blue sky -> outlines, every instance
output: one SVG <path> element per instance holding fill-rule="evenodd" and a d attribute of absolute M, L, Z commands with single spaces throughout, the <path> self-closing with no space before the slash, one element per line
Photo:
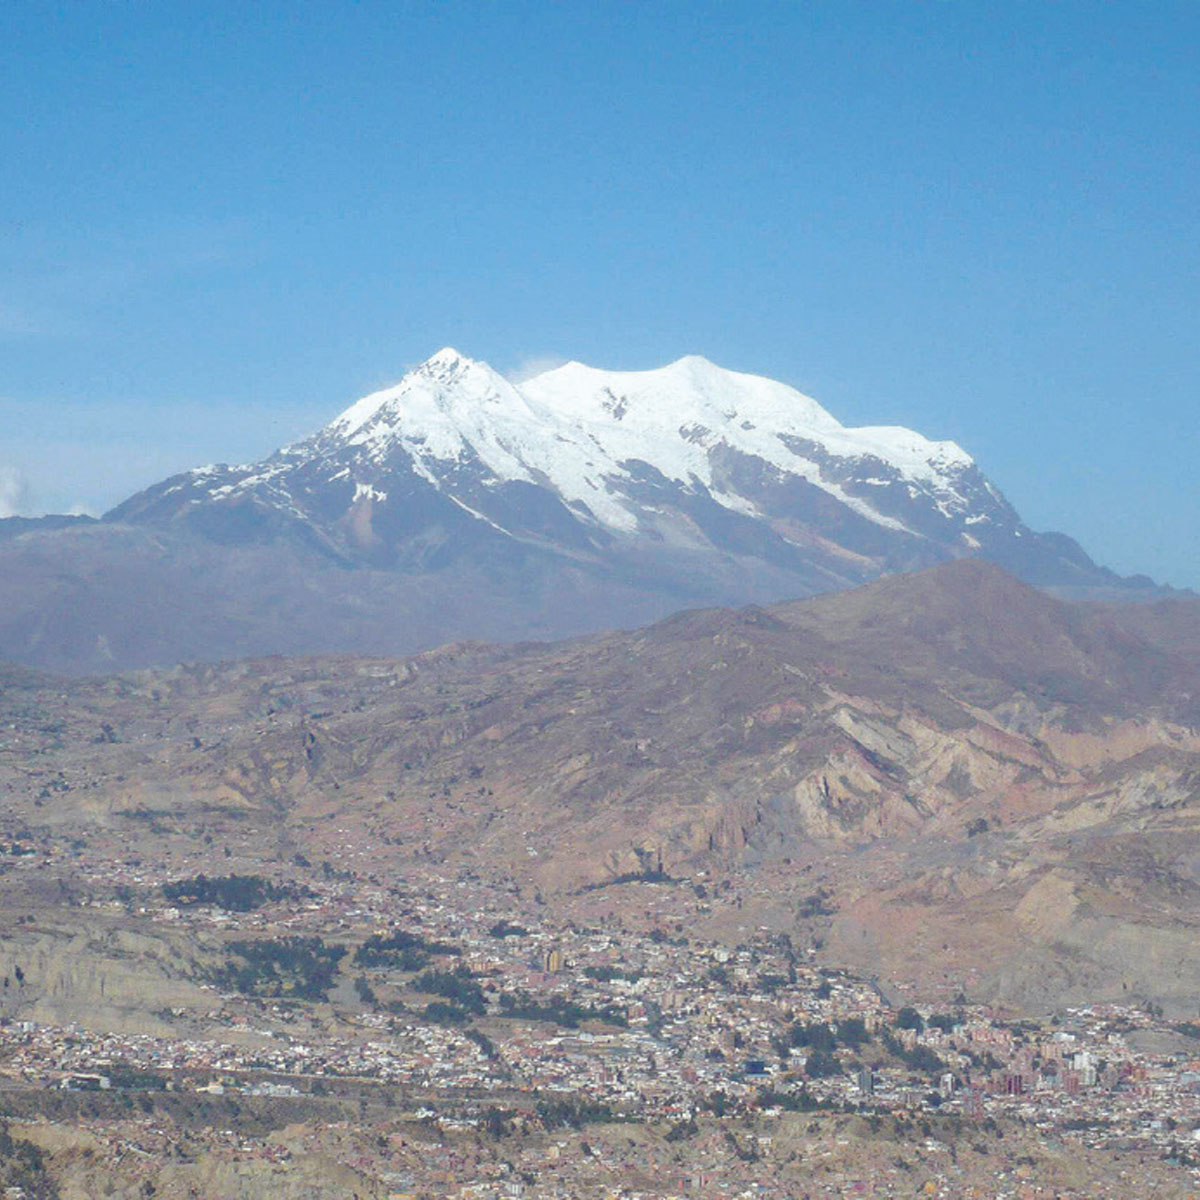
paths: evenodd
<path fill-rule="evenodd" d="M 1200 4 L 1035 3 L 153 4 L 39 4 L 0 6 L 0 507 L 102 509 L 164 474 L 201 462 L 252 458 L 305 433 L 446 343 L 508 371 L 536 358 L 575 358 L 609 368 L 654 366 L 689 352 L 796 384 L 848 423 L 901 423 L 966 446 L 1034 527 L 1066 529 L 1103 563 L 1200 588 L 1200 361 Z"/>

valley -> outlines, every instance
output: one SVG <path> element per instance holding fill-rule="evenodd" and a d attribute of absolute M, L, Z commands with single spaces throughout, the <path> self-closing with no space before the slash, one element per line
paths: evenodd
<path fill-rule="evenodd" d="M 463 1178 L 502 1180 L 488 1164 L 505 1137 L 542 1164 L 576 1123 L 625 1187 L 649 1186 L 617 1149 L 613 1121 L 634 1123 L 639 1163 L 701 1138 L 721 1178 L 788 1178 L 771 1146 L 784 1145 L 805 1181 L 825 1137 L 852 1144 L 864 1119 L 925 1123 L 925 1151 L 885 1170 L 869 1137 L 837 1178 L 867 1171 L 881 1195 L 906 1194 L 912 1171 L 946 1197 L 1013 1171 L 1028 1122 L 1072 1139 L 1071 1170 L 1036 1153 L 1038 1179 L 1063 1170 L 1061 1194 L 1102 1195 L 1119 1147 L 1150 1170 L 1169 1159 L 1162 1195 L 1187 1195 L 1196 1025 L 1199 753 L 1195 616 L 1186 600 L 1135 607 L 1055 601 L 989 564 L 964 561 L 781 607 L 686 611 L 648 628 L 557 643 L 453 644 L 409 658 L 272 658 L 73 680 L 7 667 L 0 704 L 0 861 L 5 925 L 0 1040 L 9 1117 L 65 1170 L 90 1127 L 87 1158 L 60 1178 L 136 1180 L 104 1147 L 146 1140 L 112 1104 L 132 1094 L 160 1130 L 218 1095 L 279 1114 L 229 1147 L 197 1127 L 177 1186 L 236 1161 L 303 1190 L 305 1154 L 336 1154 L 333 1114 L 357 1103 L 380 1139 L 439 1137 Z M 90 1118 L 19 1124 L 37 1090 L 100 1086 Z M 947 1165 L 932 1144 L 962 1147 L 980 1120 L 1008 1138 L 998 1157 Z M 386 1185 L 366 1143 L 357 1143 L 360 1195 Z M 428 1155 L 396 1185 L 439 1195 Z M 546 1097 L 603 1106 L 561 1126 Z M 676 1194 L 703 1194 L 701 1158 L 689 1154 Z M 587 1195 L 592 1159 L 570 1151 L 577 1186 Z M 815 1027 L 832 1030 L 828 1060 L 812 1056 Z M 532 1169 L 529 1196 L 562 1194 Z M 715 1165 L 733 1144 L 758 1150 Z M 310 1129 L 305 1151 L 285 1129 Z"/>

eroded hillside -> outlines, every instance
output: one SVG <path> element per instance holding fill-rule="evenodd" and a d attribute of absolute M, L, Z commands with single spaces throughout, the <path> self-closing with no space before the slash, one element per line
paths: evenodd
<path fill-rule="evenodd" d="M 1169 617 L 1185 634 L 1167 636 L 1161 614 L 1055 602 L 986 564 L 965 561 L 838 595 L 766 609 L 690 611 L 636 633 L 506 648 L 459 644 L 409 659 L 273 659 L 70 682 L 13 670 L 3 678 L 0 771 L 5 835 L 43 832 L 64 844 L 103 841 L 141 855 L 184 856 L 189 847 L 227 847 L 230 860 L 296 876 L 300 862 L 380 877 L 438 863 L 508 876 L 566 913 L 636 920 L 648 889 L 691 886 L 705 892 L 696 923 L 718 937 L 765 925 L 820 948 L 821 958 L 932 994 L 959 991 L 1037 1008 L 1062 1000 L 1141 997 L 1191 1011 L 1200 977 L 1195 931 L 1200 914 L 1200 669 L 1183 649 L 1190 614 Z"/>

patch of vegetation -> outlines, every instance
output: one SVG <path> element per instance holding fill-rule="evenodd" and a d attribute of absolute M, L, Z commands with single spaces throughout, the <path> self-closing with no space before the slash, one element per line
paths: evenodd
<path fill-rule="evenodd" d="M 388 935 L 376 934 L 369 937 L 356 950 L 353 957 L 354 964 L 361 967 L 390 968 L 405 971 L 417 971 L 426 967 L 434 956 L 452 956 L 462 954 L 458 947 L 428 940 L 419 935 L 398 929 Z"/>
<path fill-rule="evenodd" d="M 789 981 L 787 977 L 776 974 L 762 974 L 757 977 L 755 985 L 756 989 L 767 994 L 773 994 L 782 988 L 788 985 Z"/>
<path fill-rule="evenodd" d="M 699 1127 L 693 1117 L 676 1122 L 672 1125 L 665 1136 L 665 1141 L 670 1143 L 688 1139 L 697 1135 L 699 1131 Z"/>
<path fill-rule="evenodd" d="M 833 1054 L 826 1051 L 816 1050 L 806 1059 L 804 1068 L 806 1075 L 811 1078 L 821 1078 L 830 1077 L 842 1074 L 842 1069 L 840 1064 Z"/>
<path fill-rule="evenodd" d="M 461 1026 L 469 1024 L 473 1018 L 473 1014 L 461 1006 L 443 1001 L 433 1001 L 426 1005 L 422 1014 L 423 1018 L 430 1023 L 451 1026 Z"/>
<path fill-rule="evenodd" d="M 837 1038 L 840 1043 L 852 1049 L 856 1049 L 872 1039 L 862 1018 L 852 1017 L 839 1021 L 837 1028 Z"/>
<path fill-rule="evenodd" d="M 631 871 L 611 876 L 607 879 L 585 885 L 578 890 L 580 894 L 602 889 L 613 886 L 630 883 L 673 884 L 681 882 L 660 868 L 651 868 L 635 871 Z"/>
<path fill-rule="evenodd" d="M 152 809 L 144 806 L 140 806 L 130 809 L 118 810 L 114 815 L 130 820 L 146 823 L 153 834 L 164 834 L 172 832 L 172 826 L 167 823 L 167 819 L 174 819 L 174 814 L 167 810 Z"/>
<path fill-rule="evenodd" d="M 837 1047 L 837 1037 L 830 1025 L 823 1023 L 796 1023 L 792 1025 L 788 1033 L 788 1042 L 792 1047 L 809 1048 L 815 1051 L 829 1053 Z"/>
<path fill-rule="evenodd" d="M 686 936 L 681 936 L 673 938 L 664 930 L 660 928 L 655 928 L 649 932 L 648 937 L 651 942 L 659 945 L 663 944 L 675 946 L 685 946 L 688 944 Z"/>
<path fill-rule="evenodd" d="M 528 936 L 529 930 L 517 924 L 502 919 L 490 927 L 489 932 L 490 936 L 499 939 L 510 937 Z"/>
<path fill-rule="evenodd" d="M 578 1129 L 588 1123 L 605 1123 L 613 1120 L 613 1114 L 610 1106 L 604 1103 L 588 1101 L 577 1098 L 538 1100 L 535 1110 L 546 1128 L 568 1127 Z"/>
<path fill-rule="evenodd" d="M 289 883 L 277 884 L 258 875 L 231 875 L 211 878 L 201 873 L 193 878 L 163 883 L 162 890 L 164 897 L 173 904 L 182 907 L 209 905 L 233 912 L 249 912 L 275 901 L 305 897 L 313 895 L 309 888 Z"/>
<path fill-rule="evenodd" d="M 484 1118 L 483 1127 L 487 1135 L 497 1140 L 510 1135 L 513 1131 L 512 1122 L 512 1112 L 495 1108 L 489 1108 Z"/>
<path fill-rule="evenodd" d="M 469 1014 L 482 1017 L 486 1012 L 486 1002 L 482 988 L 467 968 L 461 966 L 453 971 L 428 971 L 412 980 L 412 990 L 438 996 L 450 1001 Z"/>
<path fill-rule="evenodd" d="M 313 1001 L 326 999 L 346 950 L 344 946 L 328 945 L 319 937 L 293 937 L 284 939 L 253 941 L 247 940 L 231 942 L 226 949 L 234 956 L 213 975 L 216 985 L 254 996 L 290 998 Z"/>
<path fill-rule="evenodd" d="M 471 1028 L 463 1031 L 463 1036 L 477 1045 L 481 1052 L 489 1059 L 496 1059 L 498 1055 L 495 1045 L 487 1035 L 477 1029 Z"/>
<path fill-rule="evenodd" d="M 107 1072 L 111 1087 L 115 1089 L 146 1090 L 166 1090 L 166 1081 L 162 1076 L 129 1066 L 118 1066 L 111 1067 Z"/>
<path fill-rule="evenodd" d="M 643 978 L 643 973 L 639 970 L 628 968 L 622 968 L 606 965 L 588 966 L 583 969 L 583 974 L 590 979 L 600 982 L 609 982 L 616 980 L 635 982 Z"/>
<path fill-rule="evenodd" d="M 503 993 L 500 998 L 501 1016 L 508 1018 L 547 1021 L 569 1028 L 576 1028 L 582 1021 L 593 1020 L 624 1028 L 628 1023 L 624 1013 L 614 1006 L 596 1007 L 587 1006 L 556 997 L 538 1000 L 526 994 Z"/>
<path fill-rule="evenodd" d="M 7 1122 L 0 1121 L 0 1193 L 18 1196 L 28 1200 L 57 1200 L 59 1193 L 47 1170 L 45 1152 L 34 1143 L 21 1139 L 15 1139 L 11 1136 Z"/>
<path fill-rule="evenodd" d="M 769 1088 L 761 1088 L 758 1093 L 758 1104 L 760 1108 L 778 1107 L 790 1112 L 809 1112 L 834 1109 L 838 1107 L 831 1101 L 813 1096 L 804 1088 L 782 1092 Z"/>
<path fill-rule="evenodd" d="M 882 1036 L 883 1043 L 888 1052 L 903 1062 L 913 1070 L 931 1075 L 941 1071 L 944 1066 L 943 1060 L 928 1046 L 918 1045 L 909 1051 L 890 1032 L 885 1030 Z"/>
<path fill-rule="evenodd" d="M 959 1018 L 953 1014 L 947 1013 L 942 1014 L 932 1014 L 927 1021 L 927 1025 L 931 1028 L 936 1028 L 945 1033 L 950 1033 L 959 1022 Z"/>
<path fill-rule="evenodd" d="M 832 893 L 829 889 L 822 887 L 815 892 L 802 899 L 799 903 L 797 909 L 797 916 L 801 918 L 813 918 L 834 915 L 837 911 L 836 906 L 830 904 Z"/>

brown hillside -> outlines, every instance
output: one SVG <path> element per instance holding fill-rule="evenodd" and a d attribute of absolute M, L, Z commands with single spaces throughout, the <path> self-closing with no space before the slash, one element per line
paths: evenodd
<path fill-rule="evenodd" d="M 277 863 L 328 861 L 356 871 L 403 872 L 411 861 L 501 873 L 579 915 L 634 917 L 682 883 L 617 882 L 658 866 L 673 880 L 720 887 L 703 922 L 719 935 L 771 924 L 827 957 L 932 991 L 962 987 L 1033 1005 L 1071 997 L 1139 994 L 1189 1006 L 1200 978 L 1194 931 L 1200 914 L 1200 742 L 1196 661 L 1131 628 L 1127 615 L 1053 600 L 982 563 L 964 562 L 880 581 L 854 592 L 766 609 L 685 612 L 644 630 L 556 644 L 498 648 L 464 644 L 408 659 L 271 659 L 66 684 L 21 674 L 3 681 L 2 820 L 50 829 L 63 836 L 125 838 L 145 854 L 180 854 L 203 837 Z"/>

